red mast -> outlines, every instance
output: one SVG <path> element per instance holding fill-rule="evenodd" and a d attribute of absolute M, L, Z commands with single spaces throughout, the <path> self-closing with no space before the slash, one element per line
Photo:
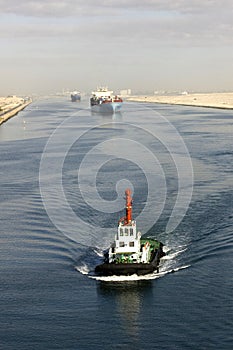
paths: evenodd
<path fill-rule="evenodd" d="M 125 225 L 131 224 L 132 220 L 132 202 L 131 191 L 130 189 L 126 189 L 125 191 L 126 199 L 126 214 L 125 218 L 124 222 L 125 220 Z"/>
<path fill-rule="evenodd" d="M 118 224 L 128 225 L 131 224 L 132 220 L 132 202 L 131 191 L 130 189 L 126 189 L 125 192 L 126 198 L 125 215 L 125 216 L 121 218 L 118 222 Z"/>

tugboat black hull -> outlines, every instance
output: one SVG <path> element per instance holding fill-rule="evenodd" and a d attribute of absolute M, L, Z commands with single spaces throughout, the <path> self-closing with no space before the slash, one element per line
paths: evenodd
<path fill-rule="evenodd" d="M 157 267 L 149 263 L 141 264 L 143 263 L 130 263 L 122 264 L 108 263 L 104 263 L 102 264 L 97 266 L 95 270 L 96 273 L 102 276 L 110 276 L 117 275 L 115 276 L 125 275 L 127 276 L 135 274 L 140 276 L 141 275 L 145 275 L 151 273 L 155 271 Z"/>
<path fill-rule="evenodd" d="M 110 263 L 106 262 L 97 266 L 96 265 L 95 271 L 98 275 L 105 276 L 111 276 L 115 275 L 118 276 L 122 275 L 129 276 L 135 274 L 139 276 L 146 275 L 152 273 L 156 270 L 158 272 L 160 260 L 160 258 L 164 256 L 165 255 L 162 249 L 162 244 L 161 246 L 157 251 L 152 261 L 148 263 Z"/>

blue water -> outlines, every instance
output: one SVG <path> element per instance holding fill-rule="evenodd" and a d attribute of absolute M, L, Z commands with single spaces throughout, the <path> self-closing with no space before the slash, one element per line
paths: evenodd
<path fill-rule="evenodd" d="M 224 110 L 148 104 L 125 103 L 121 114 L 116 116 L 92 115 L 88 108 L 88 101 L 84 100 L 80 103 L 72 103 L 64 97 L 37 101 L 0 127 L 0 155 L 1 159 L 0 216 L 1 222 L 0 245 L 0 348 L 5 350 L 36 349 L 102 349 L 164 349 L 169 350 L 202 349 L 232 349 L 233 343 L 233 233 L 233 176 L 233 112 Z M 134 277 L 126 281 L 110 278 L 104 281 L 93 278 L 93 268 L 101 259 L 102 250 L 109 244 L 124 207 L 123 190 L 127 184 L 134 191 L 134 213 L 139 228 L 143 233 L 146 226 L 150 236 L 159 238 L 165 245 L 167 255 L 161 262 L 160 273 L 141 279 Z M 164 120 L 169 121 L 186 145 L 193 167 L 193 183 L 186 157 L 182 154 L 179 172 L 174 155 L 181 155 L 176 135 L 169 124 L 163 125 Z M 167 227 L 169 217 L 184 214 L 180 224 L 170 232 Z M 172 213 L 179 189 L 179 178 L 182 178 L 183 198 L 176 213 Z M 192 198 L 185 214 L 182 207 L 192 189 Z M 60 165 L 63 195 L 57 186 L 59 175 Z M 153 165 L 150 157 L 152 153 L 156 155 L 157 165 Z M 78 177 L 79 166 L 83 166 L 82 177 Z M 99 200 L 93 192 L 94 186 L 100 196 Z M 43 169 L 42 155 L 46 155 L 46 162 Z M 166 145 L 173 139 L 170 151 Z M 159 137 L 166 134 L 165 143 Z M 45 149 L 48 140 L 54 141 Z M 128 140 L 137 141 L 133 146 Z M 142 211 L 149 202 L 148 210 Z M 154 186 L 147 187 L 151 180 Z"/>

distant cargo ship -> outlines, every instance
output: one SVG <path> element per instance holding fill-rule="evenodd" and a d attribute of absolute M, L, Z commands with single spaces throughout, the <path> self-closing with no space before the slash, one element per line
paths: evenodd
<path fill-rule="evenodd" d="M 75 91 L 71 93 L 71 100 L 72 102 L 76 102 L 81 100 L 81 96 L 80 92 L 76 91 Z"/>
<path fill-rule="evenodd" d="M 113 95 L 113 91 L 109 91 L 107 87 L 99 87 L 101 88 L 97 88 L 97 90 L 92 92 L 92 97 L 91 95 L 90 102 L 91 110 L 94 112 L 109 114 L 112 114 L 120 111 L 122 106 L 123 101 L 122 98 L 116 95 Z"/>

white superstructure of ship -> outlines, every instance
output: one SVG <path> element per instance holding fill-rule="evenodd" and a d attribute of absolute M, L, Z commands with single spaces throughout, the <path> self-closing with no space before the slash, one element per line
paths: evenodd
<path fill-rule="evenodd" d="M 123 101 L 121 97 L 112 93 L 114 92 L 110 90 L 109 91 L 107 87 L 98 87 L 97 90 L 92 92 L 92 95 L 90 99 L 90 103 L 91 109 L 93 112 L 104 113 L 108 113 L 110 114 L 115 113 L 120 111 L 122 106 Z"/>

